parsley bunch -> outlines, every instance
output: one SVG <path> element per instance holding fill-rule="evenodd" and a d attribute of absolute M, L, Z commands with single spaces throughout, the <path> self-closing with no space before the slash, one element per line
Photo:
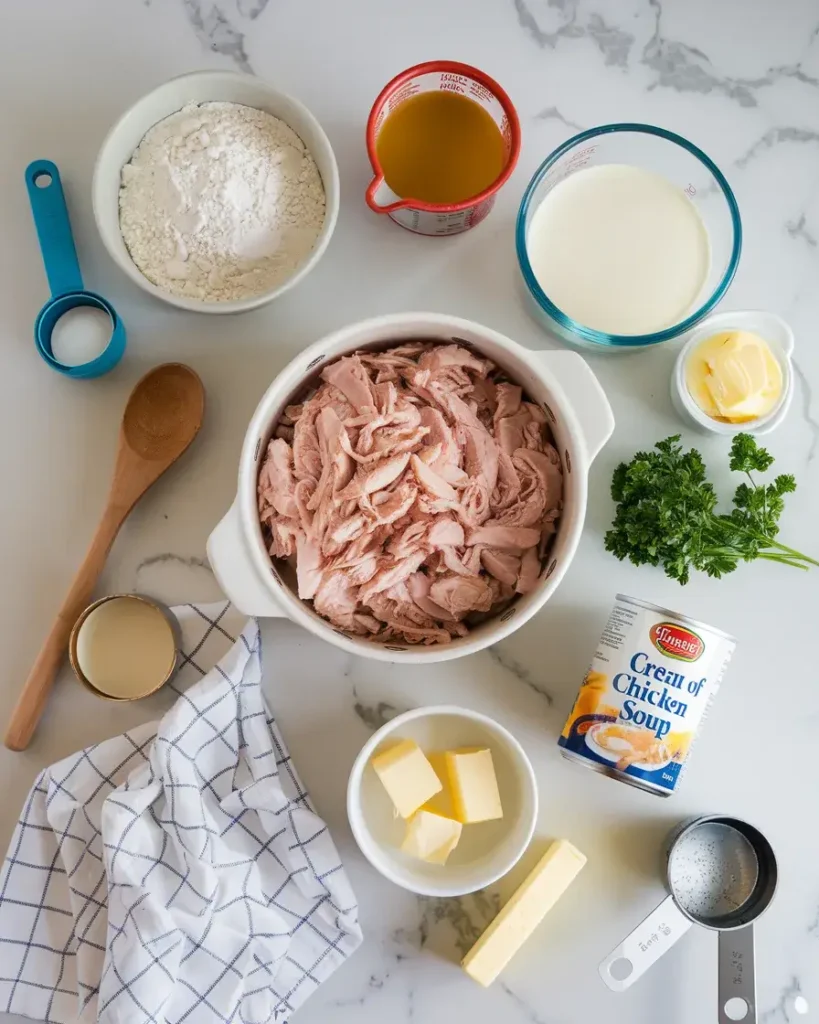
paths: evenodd
<path fill-rule="evenodd" d="M 730 515 L 715 512 L 718 501 L 713 485 L 707 479 L 705 465 L 698 450 L 683 451 L 678 434 L 657 443 L 653 451 L 636 453 L 630 464 L 623 463 L 614 471 L 611 492 L 617 506 L 612 528 L 605 534 L 605 547 L 621 560 L 628 558 L 634 565 L 662 565 L 667 575 L 683 584 L 689 582 L 691 568 L 717 578 L 735 570 L 740 562 L 760 558 L 804 569 L 819 562 L 777 541 L 778 521 L 784 507 L 784 495 L 797 489 L 793 475 L 782 474 L 766 485 L 756 483 L 751 472 L 766 472 L 774 458 L 747 433 L 736 434 L 730 452 L 730 470 L 745 473 L 749 481 L 737 486 Z"/>

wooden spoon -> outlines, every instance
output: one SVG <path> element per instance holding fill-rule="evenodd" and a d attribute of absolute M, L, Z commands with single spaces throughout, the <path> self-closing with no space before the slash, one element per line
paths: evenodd
<path fill-rule="evenodd" d="M 124 521 L 140 497 L 189 446 L 199 431 L 204 414 L 204 389 L 200 379 L 193 370 L 183 364 L 169 363 L 154 368 L 137 383 L 124 410 L 113 477 L 105 510 L 87 553 L 23 688 L 6 731 L 5 746 L 18 751 L 26 748 L 41 716 L 56 674 L 66 653 L 70 633 L 77 619 L 89 602 L 109 551 Z"/>

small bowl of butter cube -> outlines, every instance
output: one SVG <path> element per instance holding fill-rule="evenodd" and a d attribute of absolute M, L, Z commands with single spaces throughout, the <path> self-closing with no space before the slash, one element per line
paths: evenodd
<path fill-rule="evenodd" d="M 524 853 L 533 835 L 538 809 L 537 785 L 531 763 L 518 741 L 502 725 L 479 713 L 452 705 L 419 708 L 394 718 L 371 737 L 354 762 L 348 785 L 347 808 L 353 834 L 364 855 L 379 872 L 400 886 L 421 895 L 452 897 L 480 890 L 508 872 Z"/>
<path fill-rule="evenodd" d="M 701 431 L 724 435 L 746 432 L 763 435 L 776 428 L 786 416 L 794 394 L 793 350 L 794 336 L 792 329 L 780 316 L 760 310 L 744 310 L 715 314 L 703 320 L 689 336 L 678 356 L 672 376 L 671 393 L 673 404 L 683 419 Z"/>

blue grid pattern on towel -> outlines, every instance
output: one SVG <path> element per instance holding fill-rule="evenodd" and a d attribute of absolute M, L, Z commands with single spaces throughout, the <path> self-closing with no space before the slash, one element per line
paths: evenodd
<path fill-rule="evenodd" d="M 261 640 L 257 623 L 251 621 L 238 636 L 230 623 L 236 612 L 226 605 L 175 609 L 183 629 L 182 668 L 173 685 L 179 698 L 163 719 L 79 752 L 40 774 L 26 802 L 0 875 L 0 1009 L 57 1024 L 82 1021 L 194 1024 L 217 1021 L 257 1024 L 283 1020 L 361 943 L 356 902 L 328 830 L 312 807 L 261 693 Z"/>

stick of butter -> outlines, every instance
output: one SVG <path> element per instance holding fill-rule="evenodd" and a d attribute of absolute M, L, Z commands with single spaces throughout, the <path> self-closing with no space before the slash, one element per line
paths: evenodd
<path fill-rule="evenodd" d="M 556 840 L 551 846 L 462 961 L 462 967 L 475 980 L 484 986 L 489 986 L 496 978 L 569 886 L 588 860 L 579 850 L 566 840 Z"/>

